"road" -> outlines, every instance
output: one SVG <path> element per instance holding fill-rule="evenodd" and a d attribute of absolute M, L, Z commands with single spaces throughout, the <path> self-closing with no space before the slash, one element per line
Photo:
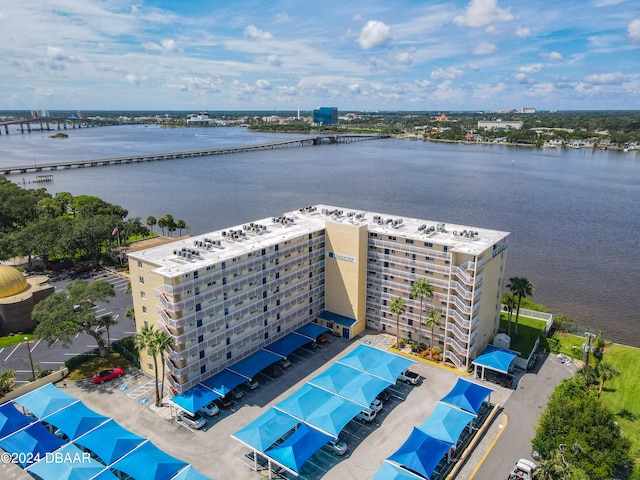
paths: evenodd
<path fill-rule="evenodd" d="M 0 350 L 0 370 L 12 369 L 16 371 L 15 383 L 19 384 L 24 383 L 32 376 L 28 348 L 30 349 L 32 359 L 36 372 L 38 364 L 42 370 L 59 370 L 64 363 L 69 358 L 97 348 L 96 342 L 91 336 L 84 334 L 78 334 L 68 348 L 63 347 L 60 341 L 48 347 L 46 342 L 34 340 L 28 344 L 23 342 Z M 118 323 L 110 328 L 110 336 L 112 341 L 130 336 L 135 333 L 135 326 L 132 320 L 125 316 L 127 310 L 133 306 L 131 295 L 125 292 L 128 280 L 122 277 L 102 271 L 86 275 L 88 281 L 104 280 L 112 284 L 116 293 L 115 297 L 110 299 L 109 303 L 103 303 L 97 302 L 94 308 L 97 316 L 110 314 L 118 319 Z M 57 291 L 63 290 L 70 279 L 63 276 L 53 278 L 51 282 Z"/>

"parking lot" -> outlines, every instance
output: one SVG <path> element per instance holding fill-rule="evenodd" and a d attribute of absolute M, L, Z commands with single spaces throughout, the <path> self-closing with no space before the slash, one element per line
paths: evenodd
<path fill-rule="evenodd" d="M 88 407 L 113 418 L 124 427 L 147 438 L 168 453 L 192 464 L 197 470 L 214 479 L 257 479 L 267 475 L 267 471 L 252 471 L 254 463 L 249 449 L 229 436 L 253 421 L 269 407 L 282 400 L 362 342 L 385 347 L 390 344 L 387 336 L 370 334 L 354 341 L 331 337 L 328 343 L 312 348 L 302 348 L 288 356 L 292 364 L 275 378 L 261 373 L 256 376 L 261 386 L 254 390 L 247 390 L 242 398 L 234 400 L 230 408 L 222 409 L 216 416 L 207 418 L 207 425 L 201 430 L 196 431 L 175 420 L 175 409 L 170 407 L 156 408 L 153 379 L 136 371 L 133 375 L 129 372 L 123 377 L 101 385 L 93 385 L 90 381 L 68 382 L 67 392 L 83 400 Z M 375 475 L 384 460 L 402 445 L 416 425 L 420 424 L 431 414 L 437 403 L 455 384 L 460 374 L 421 361 L 410 369 L 422 376 L 420 383 L 415 386 L 400 384 L 390 387 L 391 395 L 372 423 L 351 421 L 339 435 L 349 446 L 345 456 L 335 456 L 323 450 L 318 451 L 305 463 L 299 479 L 368 479 Z M 490 401 L 503 403 L 513 391 L 489 384 L 495 390 Z"/>

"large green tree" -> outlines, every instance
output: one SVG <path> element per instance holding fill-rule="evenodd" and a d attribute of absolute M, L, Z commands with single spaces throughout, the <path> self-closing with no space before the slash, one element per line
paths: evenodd
<path fill-rule="evenodd" d="M 105 329 L 104 322 L 97 318 L 93 306 L 93 301 L 108 302 L 110 298 L 115 296 L 114 286 L 105 281 L 101 280 L 90 283 L 84 280 L 78 280 L 68 283 L 65 290 L 54 293 L 37 304 L 32 313 L 32 317 L 37 323 L 34 333 L 41 339 L 47 342 L 49 346 L 60 339 L 63 346 L 68 347 L 77 333 L 85 333 L 95 338 L 101 358 L 107 355 L 107 351 L 103 334 Z"/>
<path fill-rule="evenodd" d="M 563 381 L 555 389 L 545 411 L 540 418 L 535 437 L 532 441 L 533 449 L 539 453 L 542 462 L 554 462 L 560 455 L 563 462 L 573 474 L 566 478 L 588 478 L 594 480 L 604 480 L 614 478 L 623 472 L 631 465 L 630 442 L 622 433 L 613 415 L 599 400 L 595 391 L 587 388 L 584 378 L 578 375 Z"/>
<path fill-rule="evenodd" d="M 420 320 L 419 324 L 420 324 L 418 344 L 422 341 L 422 319 L 424 314 L 423 305 L 423 301 L 425 297 L 433 297 L 433 288 L 429 282 L 422 278 L 413 282 L 411 289 L 411 299 L 420 299 L 420 311 L 419 316 Z"/>
<path fill-rule="evenodd" d="M 517 298 L 516 310 L 515 327 L 514 332 L 516 336 L 518 332 L 518 327 L 519 315 L 522 298 L 532 297 L 534 285 L 527 279 L 522 277 L 511 277 L 507 286 L 511 291 L 515 298 Z"/>
<path fill-rule="evenodd" d="M 158 385 L 158 364 L 157 362 L 158 346 L 156 338 L 156 331 L 152 325 L 150 326 L 146 324 L 134 335 L 134 344 L 139 351 L 146 351 L 148 355 L 152 358 L 154 367 L 156 402 L 156 406 L 161 406 L 160 392 Z"/>

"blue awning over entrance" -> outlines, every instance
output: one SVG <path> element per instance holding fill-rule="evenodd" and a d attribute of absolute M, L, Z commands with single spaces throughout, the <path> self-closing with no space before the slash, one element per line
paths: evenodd
<path fill-rule="evenodd" d="M 331 312 L 326 311 L 319 315 L 319 318 L 325 321 L 332 322 L 345 327 L 353 327 L 357 322 L 357 320 L 352 318 L 341 315 Z"/>
<path fill-rule="evenodd" d="M 281 339 L 265 347 L 263 349 L 285 357 L 287 357 L 292 352 L 303 345 L 313 341 L 307 337 L 294 332 L 292 332 Z"/>
<path fill-rule="evenodd" d="M 172 398 L 170 401 L 182 409 L 193 414 L 199 410 L 202 407 L 208 404 L 214 400 L 221 397 L 222 395 L 205 386 L 199 384 L 185 392 Z"/>
<path fill-rule="evenodd" d="M 258 351 L 241 361 L 227 368 L 229 370 L 243 376 L 247 379 L 251 379 L 259 372 L 266 367 L 283 358 L 282 356 L 263 350 L 258 350 Z"/>
<path fill-rule="evenodd" d="M 497 347 L 492 345 L 488 345 L 483 354 L 476 358 L 472 363 L 474 365 L 484 367 L 507 374 L 511 363 L 520 353 Z"/>
<path fill-rule="evenodd" d="M 245 377 L 227 370 L 223 370 L 217 374 L 201 383 L 210 388 L 221 395 L 225 395 L 237 386 L 247 381 Z"/>
<path fill-rule="evenodd" d="M 321 334 L 328 331 L 328 328 L 317 324 L 312 322 L 297 329 L 296 332 L 306 336 L 312 340 L 314 340 Z"/>

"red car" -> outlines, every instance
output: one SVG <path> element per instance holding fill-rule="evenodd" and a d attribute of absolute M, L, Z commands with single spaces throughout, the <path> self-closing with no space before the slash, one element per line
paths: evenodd
<path fill-rule="evenodd" d="M 104 370 L 93 376 L 93 384 L 101 384 L 112 379 L 120 377 L 124 374 L 124 370 L 118 367 L 112 369 Z"/>
<path fill-rule="evenodd" d="M 319 344 L 323 344 L 327 343 L 328 339 L 327 338 L 324 334 L 322 334 L 317 337 L 316 342 Z"/>

